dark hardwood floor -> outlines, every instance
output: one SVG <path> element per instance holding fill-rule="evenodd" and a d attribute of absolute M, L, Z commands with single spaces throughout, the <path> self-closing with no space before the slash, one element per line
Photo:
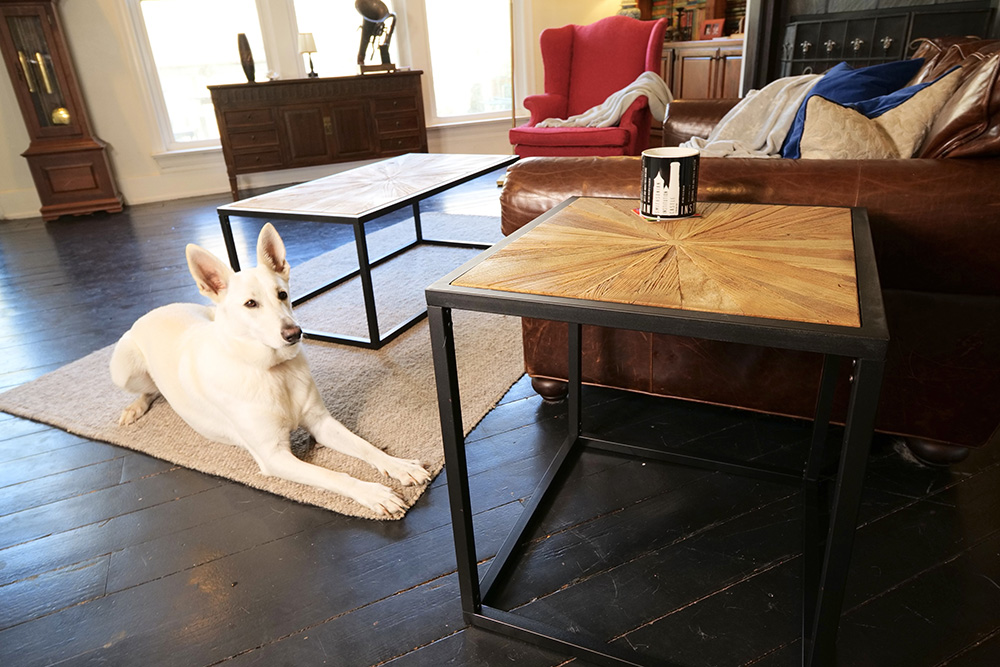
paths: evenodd
<path fill-rule="evenodd" d="M 563 665 L 566 657 L 462 626 L 444 473 L 401 522 L 375 522 L 346 518 L 0 412 L 0 665 L 429 665 Z M 800 653 L 801 510 L 795 488 L 597 453 L 579 458 L 502 599 L 503 604 L 533 618 L 593 632 L 617 644 L 682 665 L 795 665 Z M 839 666 L 974 667 L 1000 664 L 1000 452 L 985 449 L 949 470 L 928 469 L 905 460 L 886 436 L 874 442 L 838 646 Z M 201 299 L 186 269 L 183 245 L 195 241 L 225 256 L 214 207 L 228 200 L 224 195 L 129 207 L 124 214 L 42 221 L 0 221 L 0 390 L 17 386 L 113 342 L 144 312 L 167 302 Z M 523 378 L 470 436 L 469 462 L 481 560 L 490 560 L 564 433 L 563 406 L 543 404 Z M 776 462 L 802 460 L 808 424 L 592 388 L 585 392 L 585 421 L 593 430 Z M 422 210 L 498 216 L 495 174 L 428 201 Z M 279 227 L 295 264 L 348 240 L 344 227 L 285 222 Z M 235 220 L 237 239 L 252 243 L 260 223 Z"/>

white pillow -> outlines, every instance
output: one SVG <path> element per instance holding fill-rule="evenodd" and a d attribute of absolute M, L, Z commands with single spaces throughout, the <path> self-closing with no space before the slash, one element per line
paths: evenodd
<path fill-rule="evenodd" d="M 960 70 L 956 68 L 930 85 L 920 89 L 899 105 L 873 118 L 869 118 L 853 108 L 848 108 L 819 96 L 808 99 L 801 143 L 801 157 L 805 159 L 885 159 L 910 158 L 916 153 L 939 111 L 955 91 L 960 81 Z"/>

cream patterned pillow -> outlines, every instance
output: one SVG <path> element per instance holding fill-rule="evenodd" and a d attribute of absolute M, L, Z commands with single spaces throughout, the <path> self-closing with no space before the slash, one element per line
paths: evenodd
<path fill-rule="evenodd" d="M 960 81 L 960 70 L 956 68 L 929 85 L 913 87 L 915 92 L 905 89 L 893 94 L 895 99 L 889 102 L 890 108 L 885 111 L 886 104 L 875 100 L 843 106 L 819 96 L 812 96 L 807 102 L 805 121 L 801 142 L 801 157 L 807 159 L 882 159 L 911 158 L 918 150 L 937 114 L 956 89 Z M 868 116 L 863 112 L 870 109 Z M 903 100 L 892 106 L 899 99 Z"/>

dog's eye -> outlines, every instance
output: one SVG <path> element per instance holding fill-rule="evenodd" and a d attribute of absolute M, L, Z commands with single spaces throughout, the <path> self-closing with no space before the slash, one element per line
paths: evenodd
<path fill-rule="evenodd" d="M 258 303 L 255 300 L 251 299 L 245 302 L 244 305 L 247 308 L 254 308 L 258 307 Z"/>
<path fill-rule="evenodd" d="M 280 301 L 284 301 L 287 300 L 288 296 L 287 292 L 283 290 L 280 290 L 277 295 Z"/>

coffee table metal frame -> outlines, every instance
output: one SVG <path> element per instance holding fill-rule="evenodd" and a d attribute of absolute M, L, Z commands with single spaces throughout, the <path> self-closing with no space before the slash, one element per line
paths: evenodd
<path fill-rule="evenodd" d="M 421 225 L 419 203 L 423 200 L 513 163 L 518 156 L 504 156 L 484 168 L 445 180 L 435 185 L 375 207 L 357 215 L 243 208 L 239 201 L 221 206 L 217 210 L 230 264 L 234 271 L 240 271 L 240 264 L 230 221 L 230 217 L 263 218 L 271 220 L 295 220 L 352 225 L 353 229 L 359 268 L 341 275 L 328 283 L 294 299 L 291 305 L 296 306 L 320 295 L 351 279 L 360 276 L 365 307 L 368 333 L 368 338 L 304 329 L 302 334 L 311 339 L 373 349 L 379 349 L 426 317 L 427 312 L 423 311 L 396 325 L 384 334 L 380 333 L 371 274 L 372 269 L 420 245 L 430 245 L 479 249 L 489 248 L 491 243 L 425 238 Z M 370 259 L 366 240 L 365 223 L 411 205 L 415 230 L 415 240 L 375 260 Z"/>
<path fill-rule="evenodd" d="M 603 665 L 637 665 L 639 658 L 614 646 L 490 606 L 493 594 L 506 584 L 520 554 L 522 543 L 563 483 L 563 471 L 581 451 L 590 448 L 802 486 L 804 510 L 802 664 L 811 667 L 834 664 L 836 638 L 888 342 L 888 334 L 866 210 L 852 209 L 854 246 L 861 321 L 859 328 L 787 321 L 508 292 L 450 285 L 461 275 L 572 202 L 572 198 L 427 288 L 426 295 L 444 445 L 463 615 L 467 623 Z M 594 325 L 816 352 L 825 355 L 809 452 L 804 470 L 791 470 L 726 459 L 699 457 L 665 448 L 651 448 L 604 440 L 584 432 L 581 411 L 581 326 Z M 455 355 L 455 342 L 451 310 L 468 310 L 569 322 L 568 434 L 484 576 L 479 579 Z M 854 363 L 848 410 L 836 473 L 828 475 L 826 446 L 837 371 L 844 357 Z M 828 483 L 835 485 L 832 503 L 827 502 Z"/>

